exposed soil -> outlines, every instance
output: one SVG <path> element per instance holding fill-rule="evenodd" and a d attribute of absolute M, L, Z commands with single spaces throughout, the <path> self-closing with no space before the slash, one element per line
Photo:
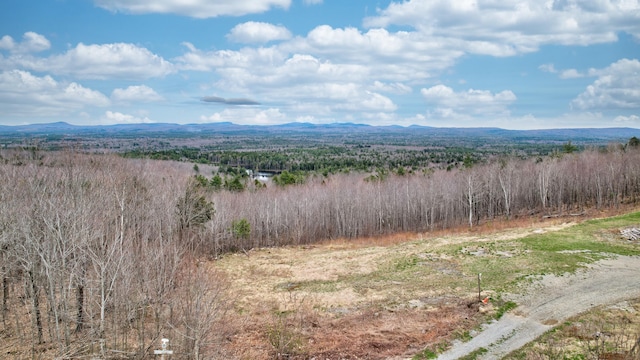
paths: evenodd
<path fill-rule="evenodd" d="M 455 244 L 468 244 L 517 239 L 531 234 L 559 230 L 573 225 L 570 218 L 516 224 L 517 228 L 478 228 L 471 231 L 429 234 L 428 241 L 414 242 L 410 239 L 424 239 L 423 235 L 403 235 L 390 238 L 331 242 L 314 246 L 251 250 L 246 254 L 230 255 L 215 263 L 216 268 L 224 271 L 232 281 L 231 292 L 236 294 L 235 313 L 240 314 L 240 324 L 235 336 L 229 338 L 228 353 L 239 359 L 287 358 L 292 359 L 408 359 L 428 347 L 434 349 L 456 338 L 469 339 L 469 329 L 478 328 L 487 318 L 468 290 L 455 288 L 412 288 L 407 283 L 371 278 L 371 274 L 387 262 L 391 253 L 396 257 L 415 253 L 428 254 L 428 249 Z M 522 346 L 563 320 L 598 305 L 616 303 L 627 299 L 640 297 L 640 258 L 618 257 L 599 262 L 571 276 L 548 276 L 522 289 L 521 295 L 509 295 L 504 299 L 516 302 L 518 307 L 498 321 L 484 325 L 484 329 L 467 342 L 455 341 L 453 347 L 441 355 L 439 359 L 456 359 L 482 347 L 489 351 L 482 358 L 497 359 Z M 438 276 L 457 270 L 441 259 L 426 259 Z M 360 287 L 359 281 L 335 281 L 346 278 L 358 278 L 368 282 Z"/>

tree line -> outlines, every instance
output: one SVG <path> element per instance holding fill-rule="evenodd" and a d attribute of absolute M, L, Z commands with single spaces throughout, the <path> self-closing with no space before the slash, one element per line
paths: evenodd
<path fill-rule="evenodd" d="M 606 150 L 593 150 L 538 159 L 502 158 L 488 164 L 472 165 L 455 171 L 435 170 L 424 173 L 404 174 L 381 172 L 366 176 L 358 173 L 311 177 L 303 184 L 285 187 L 274 186 L 242 193 L 214 192 L 208 195 L 216 205 L 216 215 L 208 226 L 216 243 L 212 251 L 216 252 L 246 248 L 310 243 L 331 238 L 349 238 L 375 236 L 402 231 L 421 232 L 463 225 L 474 226 L 480 222 L 492 219 L 528 216 L 551 216 L 582 212 L 587 209 L 616 207 L 625 202 L 636 202 L 640 193 L 640 152 L 636 149 L 623 149 L 612 147 Z M 244 243 L 238 243 L 227 231 L 230 221 L 246 218 L 251 225 L 251 233 Z"/>
<path fill-rule="evenodd" d="M 308 244 L 329 239 L 366 237 L 401 232 L 424 232 L 463 225 L 472 227 L 492 219 L 579 213 L 592 208 L 609 208 L 637 202 L 640 195 L 640 150 L 636 147 L 608 147 L 535 159 L 504 156 L 484 165 L 470 162 L 458 169 L 405 173 L 379 171 L 374 173 L 349 172 L 328 176 L 314 175 L 301 182 L 247 187 L 243 192 L 205 186 L 188 163 L 123 158 L 113 155 L 87 155 L 72 153 L 0 152 L 0 250 L 2 354 L 12 350 L 16 356 L 76 358 L 96 356 L 107 358 L 123 355 L 140 358 L 150 355 L 161 337 L 169 337 L 176 352 L 190 358 L 224 357 L 224 339 L 233 328 L 225 320 L 233 294 L 226 293 L 225 280 L 202 260 L 203 255 L 212 259 L 229 252 L 261 247 Z"/>
<path fill-rule="evenodd" d="M 559 147 L 555 145 L 537 144 L 528 146 L 510 147 L 489 146 L 479 147 L 457 145 L 437 146 L 411 145 L 367 144 L 316 145 L 311 147 L 302 143 L 299 147 L 269 149 L 271 148 L 251 149 L 218 149 L 212 146 L 204 146 L 200 148 L 187 147 L 170 149 L 134 149 L 123 152 L 123 156 L 129 158 L 144 158 L 160 160 L 189 161 L 204 164 L 211 164 L 219 167 L 221 173 L 231 172 L 236 168 L 250 169 L 254 171 L 267 170 L 313 173 L 335 173 L 349 171 L 367 172 L 377 168 L 391 170 L 402 167 L 416 170 L 430 168 L 452 169 L 461 165 L 465 157 L 471 157 L 477 162 L 483 161 L 493 156 L 516 153 L 523 157 L 546 155 Z"/>

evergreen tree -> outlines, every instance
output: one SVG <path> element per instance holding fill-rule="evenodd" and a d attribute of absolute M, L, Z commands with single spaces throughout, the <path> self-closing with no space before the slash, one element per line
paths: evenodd
<path fill-rule="evenodd" d="M 221 177 L 217 174 L 211 179 L 210 184 L 210 186 L 216 191 L 217 191 L 221 190 L 223 186 L 223 182 Z"/>

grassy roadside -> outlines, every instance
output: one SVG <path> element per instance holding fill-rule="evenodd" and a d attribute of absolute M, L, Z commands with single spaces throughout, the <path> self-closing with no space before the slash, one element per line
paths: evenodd
<path fill-rule="evenodd" d="M 640 227 L 640 212 L 610 218 L 591 220 L 555 231 L 538 230 L 521 238 L 505 241 L 497 240 L 479 244 L 469 243 L 453 248 L 444 249 L 444 252 L 456 257 L 461 268 L 468 274 L 482 273 L 483 287 L 499 292 L 517 291 L 517 285 L 523 282 L 529 281 L 539 275 L 573 273 L 579 268 L 608 256 L 621 255 L 640 255 L 640 246 L 621 238 L 619 232 L 620 228 L 636 225 Z"/>
<path fill-rule="evenodd" d="M 494 297 L 496 310 L 486 316 L 495 317 L 498 310 L 508 311 L 516 305 L 498 302 L 502 293 L 518 292 L 518 286 L 533 281 L 540 275 L 570 273 L 583 266 L 608 256 L 621 255 L 640 255 L 640 246 L 621 238 L 618 232 L 621 228 L 640 225 L 640 211 L 616 217 L 584 221 L 578 224 L 548 223 L 489 233 L 467 233 L 463 235 L 423 236 L 409 241 L 380 246 L 355 246 L 347 242 L 305 247 L 253 250 L 248 256 L 236 255 L 228 256 L 216 263 L 216 267 L 225 271 L 232 281 L 234 292 L 238 295 L 237 308 L 238 312 L 255 320 L 261 315 L 285 311 L 303 311 L 302 307 L 292 308 L 290 299 L 305 299 L 304 311 L 313 311 L 314 329 L 299 330 L 309 343 L 303 354 L 317 354 L 320 340 L 319 332 L 328 331 L 322 319 L 333 323 L 356 317 L 360 322 L 345 329 L 339 334 L 347 339 L 345 346 L 357 346 L 354 340 L 363 338 L 362 334 L 354 334 L 357 330 L 376 339 L 369 341 L 379 348 L 382 339 L 394 337 L 393 331 L 408 333 L 410 325 L 425 334 L 435 331 L 424 324 L 410 324 L 411 319 L 428 314 L 442 314 L 445 308 L 477 298 L 477 274 L 482 272 L 481 295 Z M 408 314 L 401 322 L 404 328 L 373 336 L 366 326 L 377 322 L 377 328 L 388 313 L 397 316 Z M 414 354 L 425 348 L 438 352 L 442 351 L 443 339 L 452 334 L 438 333 L 437 337 L 412 338 L 416 350 Z M 483 317 L 470 321 L 461 320 L 456 324 L 458 333 L 473 329 Z M 458 317 L 463 320 L 469 316 L 462 314 Z M 324 349 L 323 355 L 330 358 Z"/>

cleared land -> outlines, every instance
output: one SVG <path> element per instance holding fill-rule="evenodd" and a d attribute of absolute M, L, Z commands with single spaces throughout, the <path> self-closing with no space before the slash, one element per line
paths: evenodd
<path fill-rule="evenodd" d="M 484 349 L 481 359 L 494 359 L 501 358 L 532 341 L 571 317 L 601 305 L 609 305 L 640 297 L 640 258 L 635 257 L 620 256 L 599 261 L 591 266 L 572 275 L 559 276 L 549 275 L 532 285 L 525 293 L 510 297 L 520 306 L 512 313 L 506 314 L 501 319 L 483 327 L 483 331 L 466 343 L 459 343 L 450 350 L 438 357 L 438 359 L 459 359 L 479 349 Z"/>
<path fill-rule="evenodd" d="M 356 241 L 335 241 L 315 246 L 272 249 L 255 249 L 245 254 L 230 255 L 208 265 L 223 271 L 231 281 L 231 293 L 236 294 L 235 311 L 239 331 L 229 339 L 232 353 L 241 358 L 258 358 L 377 359 L 430 358 L 438 352 L 445 358 L 458 358 L 481 348 L 487 348 L 486 358 L 500 357 L 525 344 L 567 318 L 597 305 L 637 297 L 640 245 L 619 235 L 621 229 L 640 224 L 640 213 L 635 212 L 624 216 L 586 221 L 570 217 L 516 224 L 518 228 L 503 229 L 500 224 L 490 224 L 455 234 L 398 235 L 391 238 Z M 482 273 L 481 298 L 492 297 L 486 306 L 478 302 L 477 273 Z M 497 322 L 490 323 L 514 305 L 518 305 Z M 500 334 L 496 339 L 484 337 L 491 333 Z M 489 331 L 482 333 L 482 324 L 488 324 Z M 514 333 L 526 333 L 527 337 L 521 338 Z"/>

